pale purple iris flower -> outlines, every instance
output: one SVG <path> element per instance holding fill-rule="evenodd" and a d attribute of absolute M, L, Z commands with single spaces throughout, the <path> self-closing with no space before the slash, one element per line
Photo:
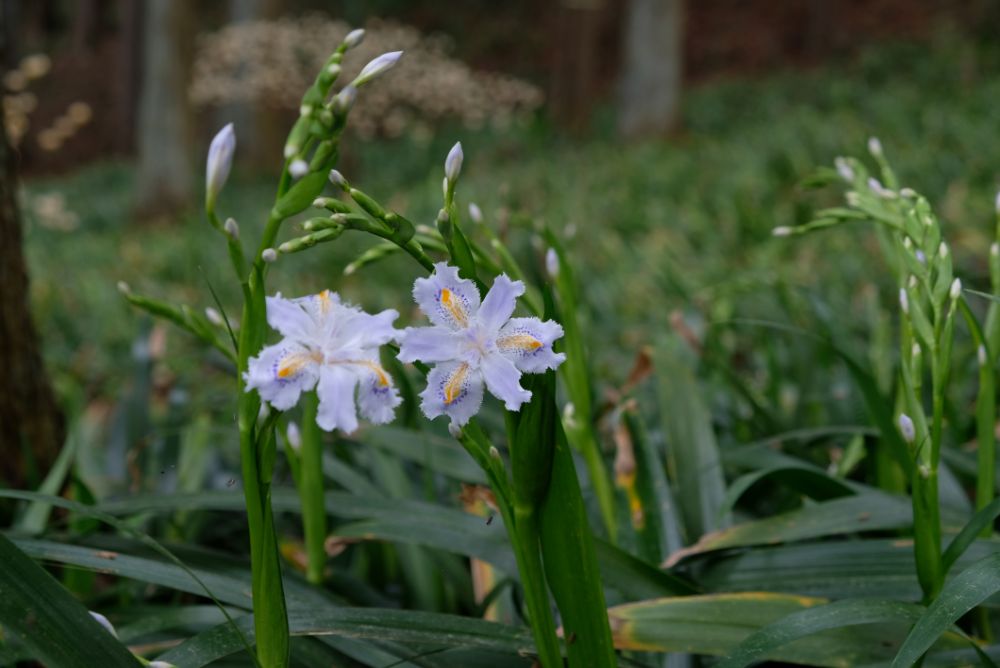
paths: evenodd
<path fill-rule="evenodd" d="M 391 421 L 401 400 L 389 374 L 381 367 L 378 348 L 396 338 L 397 333 L 392 324 L 399 314 L 393 309 L 371 315 L 354 306 L 343 304 L 337 294 L 325 290 L 319 294 L 297 299 L 285 299 L 279 294 L 266 300 L 268 323 L 285 337 L 279 343 L 266 347 L 255 357 L 249 360 L 248 370 L 244 376 L 247 392 L 256 388 L 261 398 L 277 410 L 288 410 L 298 402 L 301 393 L 316 388 L 319 399 L 317 424 L 326 431 L 338 429 L 349 434 L 358 428 L 357 411 L 371 423 L 380 424 Z"/>
<path fill-rule="evenodd" d="M 525 292 L 524 283 L 500 275 L 481 303 L 479 291 L 473 282 L 459 277 L 458 268 L 438 262 L 431 277 L 416 279 L 413 291 L 415 301 L 434 325 L 427 327 L 409 327 L 399 334 L 400 351 L 397 358 L 404 362 L 420 361 L 435 365 L 428 375 L 428 387 L 421 393 L 423 413 L 430 419 L 447 414 L 456 426 L 463 426 L 480 408 L 485 388 L 502 401 L 508 410 L 517 411 L 532 395 L 519 384 L 522 373 L 538 373 L 557 368 L 566 355 L 552 351 L 552 343 L 563 335 L 563 328 L 558 323 L 534 318 L 512 318 L 517 298 Z"/>

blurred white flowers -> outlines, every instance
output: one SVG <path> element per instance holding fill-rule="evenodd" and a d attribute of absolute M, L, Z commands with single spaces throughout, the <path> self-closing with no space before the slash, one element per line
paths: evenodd
<path fill-rule="evenodd" d="M 428 419 L 447 414 L 455 425 L 465 425 L 480 408 L 485 386 L 495 396 L 502 400 L 508 410 L 517 411 L 532 395 L 519 384 L 522 373 L 537 373 L 558 367 L 565 358 L 565 354 L 552 352 L 552 343 L 564 334 L 559 323 L 531 318 L 511 318 L 517 299 L 526 289 L 522 281 L 513 281 L 505 275 L 498 276 L 481 304 L 479 292 L 473 282 L 459 277 L 458 269 L 443 263 L 436 264 L 432 276 L 415 280 L 413 294 L 416 302 L 434 325 L 429 327 L 407 328 L 401 332 L 399 359 L 405 362 L 421 361 L 435 364 L 428 375 L 428 386 L 421 394 L 423 411 Z"/>
<path fill-rule="evenodd" d="M 317 423 L 325 430 L 339 429 L 348 434 L 358 427 L 357 410 L 369 421 L 378 424 L 389 422 L 401 400 L 390 376 L 380 365 L 378 347 L 394 339 L 396 332 L 391 323 L 399 316 L 395 310 L 386 310 L 374 315 L 342 303 L 336 293 L 326 290 L 318 294 L 298 299 L 285 299 L 279 295 L 267 298 L 267 318 L 270 325 L 285 337 L 278 343 L 267 347 L 251 360 L 244 376 L 247 391 L 256 389 L 264 400 L 277 410 L 287 410 L 296 404 L 302 392 L 316 388 L 319 399 Z"/>

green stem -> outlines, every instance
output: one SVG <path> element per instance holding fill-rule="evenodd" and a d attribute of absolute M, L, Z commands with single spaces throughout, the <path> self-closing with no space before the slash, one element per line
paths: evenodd
<path fill-rule="evenodd" d="M 302 506 L 302 514 L 307 560 L 307 580 L 314 584 L 321 584 L 324 579 L 324 568 L 326 557 L 324 544 L 327 532 L 322 469 L 322 442 L 320 430 L 316 422 L 317 398 L 311 394 L 305 398 L 302 428 L 302 442 L 300 452 L 301 461 L 299 494 Z"/>
<path fill-rule="evenodd" d="M 260 403 L 256 393 L 246 392 L 243 379 L 251 352 L 256 352 L 262 343 L 265 311 L 260 268 L 255 266 L 248 283 L 249 300 L 244 304 L 238 359 L 239 381 L 239 427 L 242 472 L 251 548 L 252 596 L 258 661 L 265 668 L 279 668 L 289 665 L 289 630 L 280 567 L 280 559 L 270 500 L 270 471 L 273 467 L 273 429 L 269 426 L 261 433 L 256 427 Z"/>
<path fill-rule="evenodd" d="M 508 525 L 508 532 L 513 545 L 519 572 L 525 593 L 525 601 L 530 617 L 530 621 L 541 664 L 545 668 L 557 668 L 563 665 L 562 656 L 549 600 L 547 587 L 541 560 L 538 523 L 537 518 L 532 510 L 522 507 L 514 507 L 514 526 Z"/>
<path fill-rule="evenodd" d="M 611 544 L 617 544 L 617 523 L 614 492 L 609 474 L 600 452 L 598 443 L 588 422 L 587 424 L 577 424 L 574 430 L 575 434 L 571 437 L 571 441 L 575 443 L 583 456 L 592 488 L 597 499 L 602 518 Z"/>

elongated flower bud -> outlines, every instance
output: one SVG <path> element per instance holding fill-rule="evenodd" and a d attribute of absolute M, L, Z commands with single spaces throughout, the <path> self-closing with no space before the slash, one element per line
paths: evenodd
<path fill-rule="evenodd" d="M 545 261 L 546 270 L 550 278 L 555 281 L 558 276 L 560 266 L 559 263 L 559 258 L 555 249 L 550 247 L 546 252 Z"/>
<path fill-rule="evenodd" d="M 293 178 L 300 178 L 310 171 L 308 165 L 303 159 L 296 159 L 289 165 L 289 172 Z"/>
<path fill-rule="evenodd" d="M 870 154 L 874 157 L 881 157 L 883 154 L 883 148 L 879 138 L 873 136 L 869 138 L 867 146 Z"/>
<path fill-rule="evenodd" d="M 950 296 L 952 300 L 957 300 L 961 296 L 962 288 L 962 283 L 960 278 L 955 278 L 951 285 L 950 290 Z"/>
<path fill-rule="evenodd" d="M 915 427 L 911 418 L 905 414 L 900 414 L 899 419 L 899 425 L 900 431 L 903 437 L 908 443 L 912 443 L 915 439 Z"/>
<path fill-rule="evenodd" d="M 899 300 L 901 309 L 904 314 L 909 314 L 909 305 L 908 294 L 906 290 L 901 288 L 899 292 Z"/>
<path fill-rule="evenodd" d="M 218 194 L 222 189 L 230 173 L 236 142 L 233 124 L 231 123 L 223 127 L 214 137 L 210 145 L 206 166 L 206 208 L 212 209 Z"/>
<path fill-rule="evenodd" d="M 336 169 L 331 169 L 329 175 L 329 179 L 331 183 L 343 189 L 348 188 L 348 183 L 344 176 Z"/>
<path fill-rule="evenodd" d="M 291 421 L 287 425 L 286 434 L 287 442 L 293 451 L 297 452 L 300 450 L 302 442 L 300 430 L 295 422 Z"/>
<path fill-rule="evenodd" d="M 206 307 L 205 312 L 206 319 L 212 324 L 220 327 L 224 325 L 224 320 L 218 310 L 214 308 L 210 307 Z"/>
<path fill-rule="evenodd" d="M 334 98 L 331 103 L 334 111 L 340 114 L 346 114 L 353 106 L 357 97 L 357 88 L 353 85 L 349 85 L 342 89 Z"/>
<path fill-rule="evenodd" d="M 113 636 L 117 639 L 118 635 L 115 629 L 108 619 L 103 615 L 93 611 L 89 611 L 90 615 L 103 627 Z"/>
<path fill-rule="evenodd" d="M 849 183 L 853 182 L 856 175 L 845 157 L 837 157 L 835 160 L 835 166 L 838 173 L 843 180 Z"/>
<path fill-rule="evenodd" d="M 395 66 L 403 54 L 402 50 L 382 54 L 368 63 L 362 70 L 352 83 L 353 86 L 359 87 L 373 80 Z"/>
<path fill-rule="evenodd" d="M 364 29 L 356 29 L 349 32 L 346 36 L 343 41 L 344 46 L 348 49 L 352 49 L 358 46 L 363 40 L 366 33 Z"/>
<path fill-rule="evenodd" d="M 461 172 L 462 165 L 464 158 L 461 142 L 457 142 L 448 153 L 445 163 L 445 175 L 448 182 L 453 183 L 456 181 Z"/>
<path fill-rule="evenodd" d="M 988 362 L 988 357 L 986 347 L 983 345 L 979 345 L 977 349 L 977 357 L 979 366 L 986 366 Z"/>
<path fill-rule="evenodd" d="M 224 224 L 224 230 L 226 234 L 234 240 L 239 239 L 239 226 L 236 220 L 232 218 L 228 218 Z"/>
<path fill-rule="evenodd" d="M 478 205 L 474 203 L 470 203 L 468 209 L 470 218 L 473 222 L 478 224 L 482 222 L 483 218 L 482 212 Z"/>
<path fill-rule="evenodd" d="M 1000 192 L 998 192 L 995 199 L 995 209 L 998 214 L 1000 214 Z"/>

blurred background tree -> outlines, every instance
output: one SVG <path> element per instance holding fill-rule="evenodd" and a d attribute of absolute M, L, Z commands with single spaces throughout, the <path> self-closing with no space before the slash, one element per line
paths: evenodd
<path fill-rule="evenodd" d="M 63 444 L 65 434 L 63 420 L 43 364 L 40 344 L 30 312 L 27 267 L 22 251 L 22 234 L 18 198 L 17 154 L 10 146 L 4 129 L 0 126 L 0 287 L 0 367 L 3 371 L 3 389 L 0 393 L 0 450 L 5 454 L 0 460 L 0 485 L 14 487 L 24 485 L 51 465 Z M 7 40 L 0 33 L 0 62 L 6 62 Z M 6 23 L 10 6 L 4 3 L 0 8 L 0 23 Z M 0 118 L 5 110 L 0 97 Z"/>

